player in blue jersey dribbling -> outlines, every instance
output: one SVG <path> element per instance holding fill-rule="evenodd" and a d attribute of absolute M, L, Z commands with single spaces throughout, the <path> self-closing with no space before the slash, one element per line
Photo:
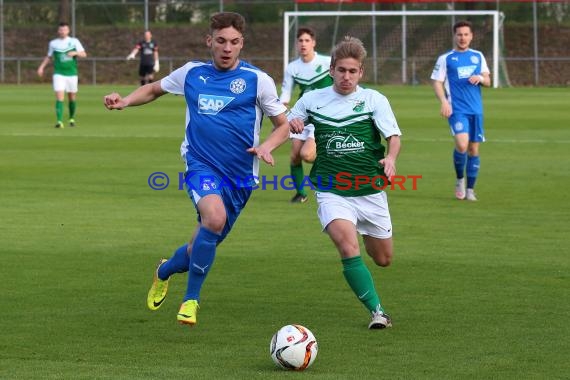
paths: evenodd
<path fill-rule="evenodd" d="M 481 52 L 470 48 L 470 44 L 473 38 L 472 24 L 467 21 L 459 21 L 453 27 L 455 47 L 438 58 L 431 76 L 435 93 L 441 104 L 440 112 L 443 117 L 447 118 L 455 141 L 455 148 L 453 154 L 453 158 L 456 174 L 455 195 L 457 199 L 465 199 L 471 201 L 477 201 L 474 189 L 480 166 L 479 146 L 484 140 L 483 112 L 481 86 L 490 86 L 490 72 L 485 58 Z"/>
<path fill-rule="evenodd" d="M 161 259 L 155 271 L 152 285 L 147 298 L 147 306 L 152 310 L 158 309 L 166 297 L 169 278 L 176 273 L 188 272 L 187 290 L 177 316 L 179 323 L 194 326 L 200 301 L 200 293 L 203 283 L 213 264 L 217 247 L 230 231 L 248 200 L 257 182 L 260 159 L 269 164 L 275 164 L 271 152 L 289 139 L 289 126 L 286 116 L 286 108 L 279 100 L 274 80 L 261 70 L 238 58 L 244 43 L 245 19 L 238 13 L 222 12 L 211 16 L 209 34 L 206 38 L 206 45 L 210 49 L 212 60 L 207 62 L 192 61 L 179 68 L 161 80 L 140 87 L 124 98 L 115 92 L 104 97 L 104 105 L 111 110 L 146 104 L 167 93 L 184 95 L 186 102 L 186 134 L 180 151 L 186 163 L 185 182 L 188 193 L 196 208 L 199 222 L 189 243 L 178 248 L 169 260 Z M 261 122 L 264 115 L 269 117 L 274 128 L 264 142 L 260 143 Z"/>

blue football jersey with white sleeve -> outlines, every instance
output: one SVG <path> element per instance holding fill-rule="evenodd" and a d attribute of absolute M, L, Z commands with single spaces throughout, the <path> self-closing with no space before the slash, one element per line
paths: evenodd
<path fill-rule="evenodd" d="M 481 86 L 471 84 L 468 80 L 470 76 L 489 72 L 486 60 L 481 52 L 473 49 L 469 49 L 463 52 L 452 50 L 438 57 L 430 79 L 444 82 L 447 98 L 451 105 L 453 113 L 466 114 L 483 114 L 481 91 Z"/>
<path fill-rule="evenodd" d="M 259 159 L 246 151 L 248 148 L 259 145 L 261 125 L 263 116 L 276 116 L 286 111 L 286 107 L 280 102 L 274 81 L 266 73 L 244 61 L 240 61 L 237 68 L 233 70 L 223 71 L 216 69 L 212 62 L 201 62 L 193 61 L 176 70 L 161 80 L 161 86 L 164 91 L 185 96 L 187 105 L 185 138 L 181 147 L 181 153 L 186 163 L 186 170 L 191 170 L 194 164 L 202 166 L 206 165 L 223 178 L 238 187 L 251 186 L 258 182 Z"/>

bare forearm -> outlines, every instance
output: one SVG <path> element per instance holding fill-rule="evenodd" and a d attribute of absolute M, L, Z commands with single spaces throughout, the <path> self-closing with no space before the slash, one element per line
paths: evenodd
<path fill-rule="evenodd" d="M 388 138 L 388 150 L 387 157 L 389 157 L 395 161 L 399 155 L 401 147 L 401 141 L 400 136 L 395 135 Z"/>
<path fill-rule="evenodd" d="M 289 124 L 285 115 L 285 112 L 277 116 L 270 117 L 274 127 L 272 132 L 263 143 L 258 146 L 247 149 L 248 152 L 255 155 L 266 163 L 272 166 L 275 164 L 271 152 L 279 146 L 288 140 L 289 132 Z"/>
<path fill-rule="evenodd" d="M 434 80 L 432 84 L 436 98 L 442 103 L 447 102 L 447 97 L 446 99 L 444 87 L 442 82 Z"/>
<path fill-rule="evenodd" d="M 480 77 L 484 78 L 480 81 L 480 84 L 486 87 L 490 87 L 491 85 L 491 79 L 489 73 L 484 73 L 480 75 L 482 76 Z"/>
<path fill-rule="evenodd" d="M 398 135 L 395 135 L 387 137 L 387 141 L 388 151 L 387 155 L 382 159 L 379 162 L 383 167 L 384 172 L 387 177 L 391 178 L 396 175 L 396 160 L 399 154 L 400 150 L 400 138 Z"/>
<path fill-rule="evenodd" d="M 283 114 L 282 117 L 278 118 L 276 122 L 274 123 L 274 127 L 272 132 L 263 143 L 270 151 L 272 151 L 284 143 L 289 140 L 289 124 L 286 118 Z"/>
<path fill-rule="evenodd" d="M 149 84 L 142 86 L 138 88 L 128 95 L 123 99 L 127 106 L 136 106 L 145 104 L 153 101 L 159 97 L 165 94 L 160 85 L 160 82 L 154 82 Z"/>
<path fill-rule="evenodd" d="M 121 110 L 127 107 L 143 105 L 152 101 L 165 94 L 166 93 L 161 87 L 160 82 L 154 82 L 140 87 L 125 97 L 121 97 L 118 93 L 114 92 L 104 97 L 104 104 L 107 109 L 112 110 Z"/>
<path fill-rule="evenodd" d="M 50 57 L 46 56 L 41 63 L 39 67 L 40 69 L 44 69 L 51 60 Z"/>
<path fill-rule="evenodd" d="M 452 113 L 452 109 L 451 105 L 446 97 L 446 95 L 443 82 L 434 80 L 432 85 L 436 96 L 440 103 L 441 104 L 440 109 L 440 113 L 444 118 L 449 118 Z"/>

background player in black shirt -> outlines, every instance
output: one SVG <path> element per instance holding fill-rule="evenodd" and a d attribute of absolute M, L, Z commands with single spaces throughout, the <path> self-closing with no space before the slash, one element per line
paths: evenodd
<path fill-rule="evenodd" d="M 144 34 L 144 39 L 137 43 L 131 52 L 127 57 L 127 60 L 131 60 L 135 58 L 137 53 L 140 51 L 140 64 L 139 68 L 140 84 L 143 85 L 150 83 L 154 80 L 154 73 L 159 71 L 159 66 L 158 45 L 156 41 L 152 39 L 152 36 L 151 32 L 147 30 Z"/>

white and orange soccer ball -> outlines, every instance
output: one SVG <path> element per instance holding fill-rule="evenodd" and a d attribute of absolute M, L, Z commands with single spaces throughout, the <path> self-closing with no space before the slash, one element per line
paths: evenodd
<path fill-rule="evenodd" d="M 270 345 L 270 353 L 273 360 L 278 366 L 284 369 L 302 371 L 309 367 L 314 361 L 317 355 L 318 347 L 316 339 L 312 332 L 307 328 L 298 324 L 291 324 L 281 328 L 273 335 Z"/>

